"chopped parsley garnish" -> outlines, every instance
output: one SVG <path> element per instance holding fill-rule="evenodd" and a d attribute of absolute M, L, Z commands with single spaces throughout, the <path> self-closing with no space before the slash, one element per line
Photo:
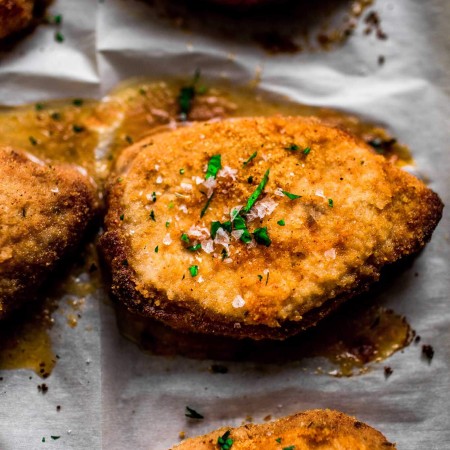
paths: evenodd
<path fill-rule="evenodd" d="M 187 247 L 187 250 L 192 251 L 196 251 L 200 249 L 201 249 L 201 245 L 199 242 L 198 244 L 191 246 Z"/>
<path fill-rule="evenodd" d="M 36 103 L 35 105 L 35 109 L 36 111 L 40 111 L 44 109 L 44 104 L 40 103 Z"/>
<path fill-rule="evenodd" d="M 132 145 L 134 141 L 133 141 L 132 137 L 129 136 L 129 135 L 126 135 L 125 138 L 126 142 L 131 145 L 131 143 Z"/>
<path fill-rule="evenodd" d="M 174 203 L 172 200 L 170 203 L 169 201 L 168 208 L 171 209 L 174 207 Z"/>
<path fill-rule="evenodd" d="M 194 265 L 189 267 L 189 271 L 192 277 L 194 277 L 198 275 L 199 269 L 197 265 Z"/>
<path fill-rule="evenodd" d="M 286 220 L 282 219 L 278 221 L 277 220 L 277 224 L 281 226 L 285 226 L 285 221 Z"/>
<path fill-rule="evenodd" d="M 124 219 L 124 214 L 121 214 L 119 218 L 120 218 L 121 221 L 125 220 Z"/>
<path fill-rule="evenodd" d="M 228 430 L 222 436 L 218 437 L 217 444 L 218 445 L 220 450 L 230 450 L 233 444 L 233 440 L 229 437 L 232 431 Z"/>
<path fill-rule="evenodd" d="M 149 215 L 149 217 L 151 220 L 156 222 L 156 220 L 154 210 L 152 210 Z"/>
<path fill-rule="evenodd" d="M 58 15 L 51 16 L 47 16 L 45 21 L 49 24 L 53 24 L 58 25 L 62 24 L 63 17 L 62 14 L 58 14 Z"/>
<path fill-rule="evenodd" d="M 156 192 L 152 192 L 151 197 L 153 202 L 156 202 L 157 198 L 156 196 Z"/>
<path fill-rule="evenodd" d="M 188 406 L 186 406 L 186 409 L 185 416 L 194 419 L 202 419 L 205 417 L 193 409 Z"/>
<path fill-rule="evenodd" d="M 79 107 L 83 105 L 84 101 L 81 99 L 74 99 L 72 102 L 73 105 Z"/>
<path fill-rule="evenodd" d="M 304 156 L 305 155 L 308 155 L 310 153 L 311 149 L 310 147 L 306 147 L 303 151 Z"/>
<path fill-rule="evenodd" d="M 232 226 L 231 221 L 227 221 L 223 223 L 222 223 L 219 221 L 213 221 L 211 224 L 211 235 L 212 239 L 215 239 L 217 232 L 219 228 L 222 228 L 227 231 L 230 232 L 232 231 Z"/>
<path fill-rule="evenodd" d="M 64 38 L 65 39 L 63 34 L 59 31 L 55 33 L 55 38 L 56 42 L 60 43 L 64 42 Z"/>
<path fill-rule="evenodd" d="M 329 207 L 333 207 L 334 205 L 333 199 L 329 198 L 328 201 L 328 205 Z"/>
<path fill-rule="evenodd" d="M 170 225 L 170 222 L 168 221 L 166 221 L 165 226 L 167 229 Z"/>
<path fill-rule="evenodd" d="M 155 253 L 158 253 L 159 250 L 159 246 L 156 246 L 154 250 Z"/>
<path fill-rule="evenodd" d="M 85 129 L 85 127 L 80 125 L 74 124 L 73 127 L 72 126 L 74 132 L 77 133 L 83 132 Z"/>
<path fill-rule="evenodd" d="M 281 443 L 282 442 L 282 438 L 278 438 L 274 440 L 278 443 Z"/>
<path fill-rule="evenodd" d="M 267 228 L 268 227 L 263 227 L 261 228 L 257 228 L 253 233 L 253 235 L 255 239 L 255 241 L 259 244 L 266 245 L 264 246 L 269 247 L 271 243 L 271 240 L 268 235 Z"/>
<path fill-rule="evenodd" d="M 295 450 L 295 446 L 293 444 L 292 446 L 284 447 L 283 450 Z"/>
<path fill-rule="evenodd" d="M 244 161 L 243 165 L 244 167 L 248 165 L 257 155 L 257 152 L 255 152 L 245 161 Z"/>
<path fill-rule="evenodd" d="M 32 136 L 30 136 L 29 139 L 30 143 L 34 146 L 36 146 L 38 143 L 36 139 Z"/>
<path fill-rule="evenodd" d="M 207 200 L 206 204 L 205 205 L 201 211 L 200 215 L 201 219 L 205 214 L 211 202 L 214 195 L 214 192 Z"/>
<path fill-rule="evenodd" d="M 52 440 L 56 440 L 60 439 L 61 436 L 53 436 L 52 434 L 51 438 Z"/>
<path fill-rule="evenodd" d="M 292 144 L 287 147 L 285 147 L 286 150 L 293 151 L 297 151 L 299 150 L 299 146 L 298 145 L 293 143 L 294 144 Z"/>
<path fill-rule="evenodd" d="M 263 177 L 263 179 L 259 184 L 255 191 L 251 195 L 248 200 L 246 206 L 241 210 L 245 213 L 249 212 L 250 210 L 253 206 L 256 201 L 263 191 L 268 181 L 269 173 L 270 173 L 270 169 L 268 169 L 265 173 Z"/>
<path fill-rule="evenodd" d="M 239 215 L 237 215 L 234 220 L 233 222 L 235 230 L 243 230 L 243 233 L 239 239 L 245 243 L 249 243 L 252 239 L 250 234 L 247 228 L 246 223 L 243 217 Z"/>
<path fill-rule="evenodd" d="M 251 184 L 253 183 L 253 176 L 249 176 L 247 180 L 248 183 Z"/>
<path fill-rule="evenodd" d="M 217 155 L 213 155 L 210 159 L 208 163 L 207 170 L 205 177 L 206 180 L 210 178 L 216 178 L 216 176 L 218 172 L 221 168 L 221 156 L 222 155 L 218 154 Z"/>
<path fill-rule="evenodd" d="M 282 193 L 290 199 L 292 200 L 297 199 L 302 197 L 299 195 L 293 194 L 283 190 L 281 190 Z"/>
<path fill-rule="evenodd" d="M 42 438 L 41 442 L 45 443 L 46 441 L 45 437 L 42 437 Z"/>
<path fill-rule="evenodd" d="M 182 176 L 185 172 L 185 169 L 183 168 L 179 170 L 179 172 Z"/>
<path fill-rule="evenodd" d="M 189 238 L 187 234 L 185 233 L 184 232 L 181 236 L 181 240 L 187 243 L 189 243 Z"/>
<path fill-rule="evenodd" d="M 221 253 L 222 261 L 224 261 L 229 256 L 226 250 L 224 249 L 223 248 Z"/>
<path fill-rule="evenodd" d="M 191 110 L 193 101 L 197 92 L 196 88 L 196 84 L 197 84 L 200 78 L 200 71 L 196 70 L 192 83 L 188 86 L 181 87 L 179 94 L 177 98 L 181 121 L 186 121 L 189 113 Z"/>
<path fill-rule="evenodd" d="M 259 274 L 257 275 L 260 282 L 261 280 L 262 282 L 263 276 Z"/>
<path fill-rule="evenodd" d="M 129 264 L 127 259 L 125 259 L 122 261 L 122 265 L 124 266 L 128 266 Z"/>
<path fill-rule="evenodd" d="M 61 114 L 58 112 L 53 112 L 50 117 L 54 120 L 57 121 L 61 120 Z"/>

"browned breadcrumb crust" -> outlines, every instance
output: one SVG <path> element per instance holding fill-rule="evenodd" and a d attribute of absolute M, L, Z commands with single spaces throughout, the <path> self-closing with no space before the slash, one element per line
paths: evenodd
<path fill-rule="evenodd" d="M 441 216 L 443 206 L 438 196 L 413 176 L 393 166 L 362 142 L 339 129 L 328 127 L 314 119 L 275 117 L 236 119 L 200 124 L 151 137 L 127 149 L 119 160 L 109 191 L 105 233 L 101 240 L 104 256 L 112 271 L 112 293 L 132 311 L 159 320 L 179 330 L 236 337 L 283 339 L 315 324 L 347 299 L 367 290 L 379 278 L 382 267 L 420 250 L 429 239 Z M 209 227 L 212 220 L 224 221 L 223 210 L 243 203 L 256 187 L 246 182 L 249 175 L 260 181 L 267 167 L 271 169 L 270 179 L 262 197 L 278 201 L 274 213 L 257 221 L 257 226 L 267 226 L 273 242 L 269 248 L 259 245 L 253 248 L 237 241 L 230 265 L 201 251 L 202 263 L 197 263 L 178 237 L 192 226 Z M 171 199 L 176 203 L 182 177 L 178 173 L 178 167 L 185 167 L 193 177 L 204 177 L 203 166 L 216 153 L 222 153 L 222 164 L 238 169 L 236 181 L 220 178 L 206 218 L 199 219 L 206 197 L 194 191 L 183 199 L 189 215 L 167 206 Z M 294 202 L 285 197 L 274 196 L 277 186 L 303 196 Z M 203 280 L 201 284 L 186 271 L 190 261 L 199 265 Z M 167 246 L 161 244 L 165 222 L 169 220 L 173 243 Z M 312 152 L 306 156 L 287 149 L 293 142 L 301 148 L 309 146 Z M 241 163 L 256 150 L 260 156 L 249 169 Z M 245 306 L 238 308 L 231 303 L 237 292 L 245 298 Z M 156 203 L 141 194 L 161 190 L 162 196 Z M 270 271 L 270 283 L 262 283 L 257 277 L 267 267 Z M 334 200 L 334 207 L 329 206 L 319 186 Z M 158 221 L 148 219 L 149 208 L 154 208 Z M 276 225 L 278 219 L 286 219 L 289 225 L 282 227 Z M 157 244 L 160 248 L 159 254 L 152 251 Z M 154 180 L 158 177 L 164 180 L 161 185 Z"/>
<path fill-rule="evenodd" d="M 31 22 L 33 18 L 33 8 L 36 0 L 0 0 L 0 39 L 15 33 L 27 27 Z"/>
<path fill-rule="evenodd" d="M 24 302 L 33 299 L 36 294 L 36 289 L 41 286 L 63 256 L 78 245 L 98 206 L 98 198 L 95 187 L 89 179 L 74 166 L 66 165 L 48 165 L 26 153 L 9 147 L 0 147 L 0 173 L 1 177 L 0 192 L 0 320 Z"/>
<path fill-rule="evenodd" d="M 395 449 L 395 444 L 390 443 L 380 432 L 358 420 L 341 412 L 329 410 L 310 410 L 280 419 L 276 421 L 259 425 L 248 424 L 237 428 L 221 428 L 206 435 L 188 439 L 172 448 L 174 450 L 215 450 L 220 448 L 216 441 L 230 430 L 229 437 L 232 441 L 232 450 L 279 450 L 287 448 L 298 450 L 308 450 L 312 449 L 329 450 L 343 449 L 362 450 Z"/>

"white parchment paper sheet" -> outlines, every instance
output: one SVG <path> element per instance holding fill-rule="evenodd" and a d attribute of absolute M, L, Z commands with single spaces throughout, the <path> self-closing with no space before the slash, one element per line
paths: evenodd
<path fill-rule="evenodd" d="M 79 449 L 166 449 L 178 442 L 178 433 L 184 429 L 189 437 L 225 425 L 238 425 L 249 414 L 258 422 L 267 414 L 277 417 L 310 408 L 335 408 L 353 415 L 379 429 L 402 450 L 450 449 L 450 321 L 449 212 L 447 208 L 429 246 L 385 292 L 385 304 L 405 316 L 426 343 L 433 345 L 436 353 L 431 365 L 420 359 L 420 346 L 412 345 L 388 360 L 395 373 L 385 381 L 381 364 L 365 375 L 344 379 L 308 374 L 297 367 L 238 363 L 226 363 L 230 370 L 226 375 L 208 373 L 210 362 L 145 355 L 118 334 L 112 309 L 100 300 L 102 294 L 90 299 L 79 325 L 73 330 L 61 323 L 53 328 L 55 349 L 61 358 L 47 383 L 50 389 L 45 396 L 37 393 L 38 377 L 26 371 L 2 372 L 0 386 L 0 448 L 7 450 L 44 448 Z M 54 42 L 54 28 L 42 26 L 8 52 L 0 53 L 0 104 L 9 105 L 67 96 L 100 97 L 119 81 L 132 76 L 190 76 L 198 66 L 208 79 L 226 77 L 237 82 L 246 82 L 262 67 L 261 89 L 286 94 L 297 101 L 343 108 L 388 125 L 395 136 L 410 146 L 421 172 L 431 180 L 430 186 L 440 194 L 445 204 L 450 204 L 449 118 L 450 74 L 450 3 L 445 0 L 378 0 L 375 5 L 389 39 L 384 42 L 363 36 L 361 30 L 342 47 L 333 51 L 269 57 L 255 43 L 239 40 L 239 34 L 226 40 L 200 30 L 188 33 L 169 25 L 146 2 L 127 0 L 76 0 L 56 0 L 50 11 L 64 14 L 64 44 Z M 183 416 L 186 404 L 201 411 L 206 419 L 193 425 Z M 61 435 L 60 440 L 41 442 L 42 436 Z M 377 65 L 378 54 L 387 57 L 382 67 Z M 61 412 L 55 413 L 56 404 L 64 405 Z"/>

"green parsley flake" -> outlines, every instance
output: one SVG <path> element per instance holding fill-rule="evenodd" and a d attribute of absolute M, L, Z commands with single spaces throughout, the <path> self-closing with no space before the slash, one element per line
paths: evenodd
<path fill-rule="evenodd" d="M 285 226 L 285 220 L 283 219 L 280 220 L 276 223 L 281 226 Z"/>
<path fill-rule="evenodd" d="M 268 235 L 267 228 L 268 227 L 263 227 L 261 228 L 257 228 L 253 233 L 256 242 L 259 244 L 266 245 L 264 246 L 269 247 L 271 243 L 271 240 Z"/>
<path fill-rule="evenodd" d="M 212 239 L 215 239 L 218 229 L 221 228 L 231 233 L 232 229 L 232 226 L 231 221 L 227 221 L 223 223 L 219 221 L 213 221 L 211 224 L 211 235 Z"/>
<path fill-rule="evenodd" d="M 214 192 L 207 200 L 206 204 L 205 205 L 201 211 L 200 215 L 201 219 L 205 214 L 211 202 L 214 195 Z"/>
<path fill-rule="evenodd" d="M 196 265 L 194 265 L 189 267 L 189 271 L 191 275 L 191 277 L 193 277 L 197 276 L 199 271 L 199 267 Z"/>
<path fill-rule="evenodd" d="M 154 210 L 152 210 L 149 215 L 149 217 L 151 220 L 156 222 L 156 220 Z"/>
<path fill-rule="evenodd" d="M 181 240 L 187 243 L 189 243 L 189 238 L 187 234 L 185 233 L 184 232 L 181 236 Z"/>
<path fill-rule="evenodd" d="M 299 146 L 298 145 L 293 143 L 294 144 L 292 144 L 287 147 L 285 147 L 286 150 L 293 151 L 297 151 L 299 150 Z"/>
<path fill-rule="evenodd" d="M 129 135 L 126 135 L 125 138 L 126 142 L 131 145 L 131 143 L 132 145 L 134 141 L 133 141 L 132 137 L 129 136 Z"/>
<path fill-rule="evenodd" d="M 156 246 L 154 250 L 155 253 L 158 253 L 159 250 L 159 246 Z"/>
<path fill-rule="evenodd" d="M 120 218 L 121 221 L 125 220 L 124 219 L 124 214 L 121 214 L 119 218 Z"/>
<path fill-rule="evenodd" d="M 303 151 L 304 156 L 305 155 L 308 155 L 310 153 L 311 149 L 310 147 L 306 147 Z"/>
<path fill-rule="evenodd" d="M 79 107 L 83 105 L 84 101 L 81 99 L 74 99 L 72 102 L 73 105 Z"/>
<path fill-rule="evenodd" d="M 226 250 L 224 249 L 223 248 L 221 253 L 222 261 L 224 261 L 229 256 Z"/>
<path fill-rule="evenodd" d="M 58 112 L 53 112 L 50 117 L 54 120 L 57 121 L 61 120 L 61 114 Z"/>
<path fill-rule="evenodd" d="M 282 190 L 281 191 L 282 193 L 290 199 L 292 200 L 297 199 L 302 197 L 302 196 L 290 193 L 286 191 Z"/>
<path fill-rule="evenodd" d="M 42 437 L 42 438 L 41 442 L 45 443 L 46 441 L 45 437 Z"/>
<path fill-rule="evenodd" d="M 74 124 L 72 128 L 75 133 L 80 133 L 84 131 L 85 129 L 85 127 L 80 125 Z"/>
<path fill-rule="evenodd" d="M 253 183 L 253 176 L 249 176 L 247 180 L 248 183 L 251 184 Z"/>
<path fill-rule="evenodd" d="M 165 226 L 167 228 L 169 228 L 170 224 L 170 222 L 168 221 L 166 221 Z"/>
<path fill-rule="evenodd" d="M 295 450 L 295 446 L 293 444 L 292 446 L 284 447 L 283 450 Z"/>
<path fill-rule="evenodd" d="M 183 168 L 182 167 L 179 171 L 179 172 L 182 176 L 185 172 L 185 169 Z"/>
<path fill-rule="evenodd" d="M 282 438 L 278 438 L 274 440 L 278 443 L 281 443 L 282 442 Z"/>
<path fill-rule="evenodd" d="M 251 195 L 248 200 L 246 206 L 242 209 L 243 213 L 248 213 L 263 191 L 268 181 L 269 173 L 270 173 L 270 169 L 268 169 L 265 173 L 262 180 L 256 189 Z"/>
<path fill-rule="evenodd" d="M 244 167 L 250 163 L 257 155 L 257 152 L 254 152 L 243 164 Z"/>
<path fill-rule="evenodd" d="M 53 436 L 52 434 L 51 438 L 52 440 L 56 440 L 60 439 L 61 436 Z"/>
<path fill-rule="evenodd" d="M 263 276 L 259 274 L 257 275 L 260 282 L 261 280 L 262 282 Z"/>
<path fill-rule="evenodd" d="M 239 215 L 237 215 L 234 220 L 233 222 L 235 230 L 243 230 L 243 233 L 239 239 L 245 243 L 248 243 L 252 241 L 251 236 L 247 228 L 245 220 Z"/>
<path fill-rule="evenodd" d="M 60 43 L 64 42 L 64 38 L 65 39 L 63 34 L 59 31 L 55 33 L 55 38 L 56 42 Z"/>
<path fill-rule="evenodd" d="M 193 252 L 198 250 L 201 249 L 201 245 L 199 242 L 198 244 L 191 246 L 187 247 L 187 250 L 192 251 L 193 251 Z"/>
<path fill-rule="evenodd" d="M 36 103 L 35 105 L 35 109 L 36 111 L 40 111 L 44 109 L 44 104 L 40 103 Z"/>
<path fill-rule="evenodd" d="M 221 168 L 221 156 L 222 155 L 218 154 L 217 155 L 213 155 L 210 159 L 208 163 L 207 170 L 205 177 L 206 180 L 210 178 L 216 178 L 216 176 L 218 172 Z"/>
<path fill-rule="evenodd" d="M 156 196 L 156 192 L 152 192 L 151 197 L 153 202 L 156 202 L 157 198 Z"/>
<path fill-rule="evenodd" d="M 172 200 L 170 203 L 169 201 L 168 208 L 171 209 L 174 207 L 174 203 Z"/>
<path fill-rule="evenodd" d="M 328 205 L 329 207 L 333 207 L 334 205 L 333 199 L 329 198 L 328 201 Z"/>
<path fill-rule="evenodd" d="M 29 139 L 30 143 L 34 146 L 36 146 L 38 143 L 36 139 L 32 136 L 30 136 Z"/>
<path fill-rule="evenodd" d="M 205 417 L 193 409 L 188 406 L 186 406 L 186 409 L 185 416 L 194 419 L 202 419 Z"/>
<path fill-rule="evenodd" d="M 218 445 L 220 450 L 230 450 L 233 444 L 233 440 L 229 437 L 231 432 L 232 431 L 228 430 L 223 435 L 219 437 L 217 441 L 217 445 Z"/>
<path fill-rule="evenodd" d="M 186 121 L 189 113 L 191 110 L 193 101 L 197 92 L 196 88 L 196 84 L 197 84 L 200 78 L 200 71 L 196 69 L 192 83 L 188 86 L 181 87 L 179 94 L 177 98 L 180 115 L 182 121 Z"/>

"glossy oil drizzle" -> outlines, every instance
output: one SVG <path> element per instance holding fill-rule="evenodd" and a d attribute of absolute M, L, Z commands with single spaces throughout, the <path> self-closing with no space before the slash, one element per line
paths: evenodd
<path fill-rule="evenodd" d="M 181 87 L 186 84 L 181 81 L 163 82 L 142 79 L 125 82 L 100 101 L 76 99 L 46 102 L 0 110 L 0 144 L 24 149 L 49 162 L 62 162 L 80 165 L 95 179 L 101 189 L 107 178 L 116 157 L 121 150 L 149 134 L 161 130 L 173 129 L 180 124 L 178 97 Z M 377 151 L 397 165 L 413 164 L 407 147 L 398 143 L 381 127 L 341 111 L 293 103 L 285 98 L 261 93 L 254 87 L 237 87 L 223 84 L 218 87 L 201 87 L 195 96 L 188 117 L 189 122 L 241 116 L 268 116 L 278 114 L 288 115 L 315 116 L 332 125 L 346 129 L 370 144 Z M 52 349 L 49 333 L 58 309 L 58 299 L 68 294 L 72 312 L 67 313 L 66 322 L 70 327 L 76 327 L 87 294 L 99 287 L 99 278 L 86 266 L 72 268 L 70 272 L 41 305 L 0 324 L 0 369 L 30 368 L 42 376 L 48 376 L 57 361 Z M 348 375 L 357 367 L 362 367 L 366 362 L 385 358 L 408 343 L 409 326 L 394 313 L 378 312 L 384 333 L 364 333 L 373 346 L 370 358 L 352 343 L 353 335 L 336 340 L 331 333 L 325 333 L 315 340 L 317 347 L 308 347 L 308 356 L 326 355 L 340 367 L 339 374 Z M 235 352 L 232 342 L 219 339 L 216 344 L 231 355 Z M 91 243 L 87 249 L 89 264 L 98 264 L 95 246 Z M 170 344 L 169 331 L 159 324 L 153 324 L 152 329 L 162 333 Z M 248 347 L 257 354 L 258 343 L 247 342 L 245 348 L 241 341 L 239 353 Z M 294 353 L 306 355 L 301 339 L 294 346 Z M 292 351 L 293 338 L 283 343 L 287 354 Z M 131 328 L 142 329 L 144 319 L 134 318 L 135 323 Z M 372 321 L 374 313 L 365 312 L 366 323 Z M 124 334 L 129 335 L 130 325 L 121 324 Z M 144 332 L 131 338 L 141 343 Z M 272 344 L 268 344 L 263 351 L 267 352 Z M 178 352 L 185 353 L 183 349 L 178 348 Z"/>

